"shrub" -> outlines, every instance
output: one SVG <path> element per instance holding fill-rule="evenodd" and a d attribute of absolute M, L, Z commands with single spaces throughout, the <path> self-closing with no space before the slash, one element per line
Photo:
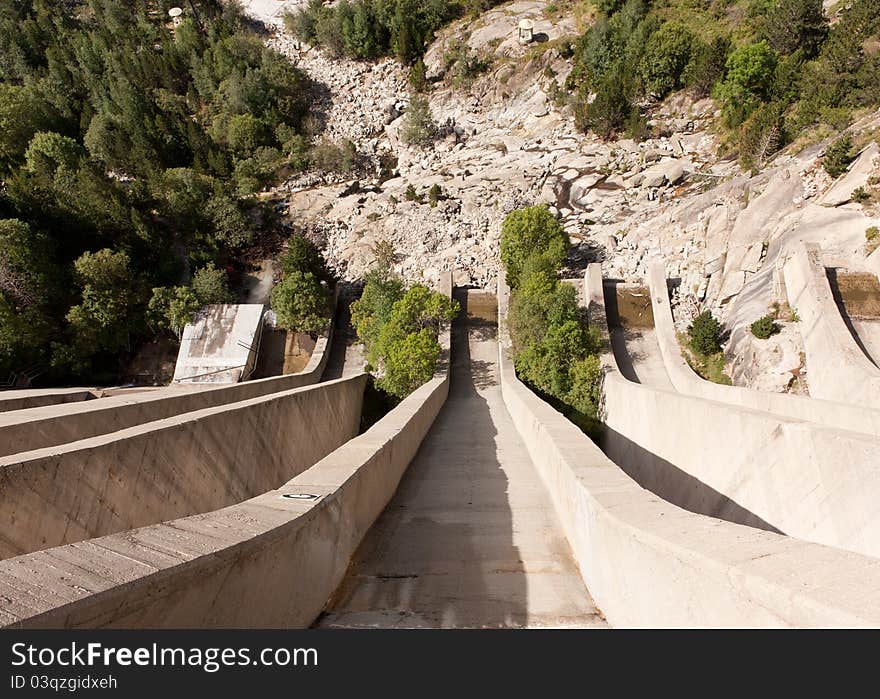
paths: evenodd
<path fill-rule="evenodd" d="M 545 258 L 550 267 L 556 270 L 565 258 L 570 242 L 567 234 L 557 219 L 550 212 L 546 205 L 539 205 L 513 211 L 505 219 L 502 225 L 501 244 L 501 259 L 507 273 L 507 283 L 515 289 L 519 281 L 519 276 L 528 258 L 534 254 Z"/>
<path fill-rule="evenodd" d="M 233 295 L 228 288 L 226 271 L 215 267 L 214 263 L 210 263 L 205 267 L 198 270 L 193 274 L 192 283 L 192 291 L 202 305 L 213 304 L 224 304 L 233 302 Z"/>
<path fill-rule="evenodd" d="M 431 114 L 427 98 L 421 95 L 415 94 L 411 96 L 410 103 L 405 115 L 400 134 L 403 142 L 409 145 L 426 146 L 436 138 L 437 132 L 437 126 Z"/>
<path fill-rule="evenodd" d="M 868 190 L 861 186 L 852 191 L 851 195 L 852 201 L 856 203 L 868 203 L 871 199 L 871 195 Z"/>
<path fill-rule="evenodd" d="M 286 275 L 272 290 L 271 304 L 276 316 L 278 326 L 292 331 L 316 334 L 320 332 L 326 327 L 331 315 L 331 296 L 329 288 L 323 285 L 312 273 L 296 271 Z"/>
<path fill-rule="evenodd" d="M 722 112 L 728 126 L 737 127 L 765 100 L 769 97 L 773 85 L 777 63 L 777 53 L 764 41 L 742 45 L 731 54 L 726 63 L 726 78 L 718 85 L 717 94 L 723 103 Z"/>
<path fill-rule="evenodd" d="M 695 317 L 688 329 L 689 343 L 694 352 L 704 355 L 712 355 L 721 351 L 721 326 L 708 309 Z"/>
<path fill-rule="evenodd" d="M 279 259 L 284 275 L 296 272 L 310 272 L 317 280 L 328 283 L 334 282 L 334 277 L 327 267 L 323 256 L 316 245 L 301 235 L 293 235 L 288 240 L 288 248 Z"/>
<path fill-rule="evenodd" d="M 840 138 L 827 148 L 823 161 L 823 166 L 826 171 L 831 177 L 836 178 L 845 172 L 854 157 L 852 152 L 853 148 L 852 138 L 847 135 Z"/>
<path fill-rule="evenodd" d="M 411 66 L 408 76 L 408 81 L 411 87 L 417 92 L 424 92 L 427 87 L 426 67 L 423 60 L 420 58 Z"/>
<path fill-rule="evenodd" d="M 724 77 L 728 54 L 730 50 L 730 41 L 728 37 L 723 35 L 714 37 L 710 42 L 706 43 L 696 39 L 692 48 L 691 58 L 683 73 L 682 78 L 685 85 L 693 89 L 697 97 L 707 97 L 711 92 L 715 84 Z"/>
<path fill-rule="evenodd" d="M 773 335 L 778 333 L 780 329 L 774 321 L 773 317 L 768 314 L 753 322 L 750 326 L 751 333 L 758 339 L 767 339 Z"/>
<path fill-rule="evenodd" d="M 778 0 L 767 15 L 764 29 L 769 45 L 781 54 L 791 54 L 798 50 L 808 59 L 816 55 L 828 32 L 828 22 L 824 13 L 822 0 Z"/>
<path fill-rule="evenodd" d="M 439 185 L 435 183 L 430 188 L 428 194 L 428 200 L 429 204 L 432 208 L 436 207 L 442 195 L 442 191 Z"/>
<path fill-rule="evenodd" d="M 875 251 L 880 245 L 880 229 L 876 226 L 872 226 L 867 228 L 865 232 L 866 244 L 865 252 L 868 256 Z"/>
<path fill-rule="evenodd" d="M 641 77 L 647 92 L 658 97 L 662 97 L 681 86 L 682 75 L 690 59 L 694 38 L 692 34 L 686 27 L 671 22 L 665 24 L 657 31 L 651 34 L 645 49 L 640 68 Z"/>

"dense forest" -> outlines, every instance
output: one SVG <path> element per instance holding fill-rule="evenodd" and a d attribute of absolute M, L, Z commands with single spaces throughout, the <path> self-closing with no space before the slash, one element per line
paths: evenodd
<path fill-rule="evenodd" d="M 361 0 L 343 0 L 331 6 L 323 4 L 322 0 L 310 0 L 304 9 L 287 15 L 285 21 L 288 29 L 302 41 L 320 46 L 333 55 L 362 59 L 372 59 L 393 54 L 402 64 L 409 65 L 421 57 L 437 31 L 453 20 L 468 14 L 474 15 L 498 4 L 500 0 Z"/>
<path fill-rule="evenodd" d="M 283 56 L 267 48 L 233 4 L 204 0 L 187 4 L 180 26 L 172 27 L 166 11 L 175 3 L 140 0 L 91 0 L 79 2 L 1 0 L 0 5 L 0 384 L 12 372 L 35 366 L 51 381 L 114 380 L 122 360 L 142 339 L 161 327 L 176 329 L 199 303 L 227 300 L 225 261 L 252 240 L 264 215 L 253 195 L 285 165 L 301 166 L 306 144 L 301 123 L 307 111 L 306 80 Z"/>
<path fill-rule="evenodd" d="M 689 87 L 698 95 L 718 98 L 722 111 L 722 127 L 729 149 L 738 153 L 744 167 L 757 167 L 808 128 L 824 124 L 829 130 L 845 128 L 864 108 L 880 105 L 880 4 L 875 0 L 854 0 L 843 4 L 836 21 L 829 23 L 819 0 L 598 0 L 599 18 L 571 49 L 575 66 L 566 86 L 576 94 L 576 117 L 580 126 L 606 136 L 625 135 L 637 138 L 646 134 L 647 114 L 651 104 L 680 88 Z"/>

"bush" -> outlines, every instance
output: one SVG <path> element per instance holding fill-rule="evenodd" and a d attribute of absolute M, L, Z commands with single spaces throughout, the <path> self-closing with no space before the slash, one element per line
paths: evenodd
<path fill-rule="evenodd" d="M 271 300 L 272 308 L 275 312 L 278 326 L 296 332 L 316 334 L 324 330 L 331 316 L 331 294 L 329 288 L 324 285 L 310 272 L 295 271 L 282 277 L 284 278 L 272 289 Z"/>
<path fill-rule="evenodd" d="M 737 127 L 769 96 L 773 86 L 777 61 L 777 53 L 764 41 L 742 45 L 731 54 L 726 63 L 726 78 L 718 85 L 717 94 L 723 103 L 722 112 L 728 126 Z"/>
<path fill-rule="evenodd" d="M 688 329 L 689 343 L 694 352 L 704 355 L 712 355 L 721 351 L 721 327 L 710 311 L 706 310 L 696 316 Z"/>
<path fill-rule="evenodd" d="M 828 22 L 824 13 L 822 0 L 778 0 L 767 15 L 764 29 L 769 45 L 781 54 L 791 54 L 798 50 L 809 59 L 816 55 L 828 32 Z"/>
<path fill-rule="evenodd" d="M 406 112 L 401 129 L 401 140 L 408 145 L 427 146 L 437 137 L 437 126 L 431 114 L 427 98 L 418 94 L 411 95 L 409 106 Z"/>
<path fill-rule="evenodd" d="M 288 240 L 287 250 L 282 254 L 279 260 L 283 271 L 285 275 L 297 272 L 309 272 L 318 280 L 329 284 L 334 281 L 334 277 L 327 267 L 323 256 L 316 245 L 301 235 L 293 235 Z"/>
<path fill-rule="evenodd" d="M 228 288 L 226 271 L 215 267 L 214 263 L 210 263 L 205 267 L 198 270 L 193 274 L 192 283 L 192 290 L 201 305 L 216 304 L 225 304 L 233 302 L 233 295 Z"/>
<path fill-rule="evenodd" d="M 375 384 L 393 396 L 401 399 L 433 376 L 441 349 L 437 338 L 442 328 L 453 319 L 459 309 L 458 302 L 418 284 L 405 291 L 403 282 L 382 266 L 369 271 L 362 296 L 351 305 L 352 322 L 360 339 L 365 345 L 368 364 L 381 373 Z"/>
<path fill-rule="evenodd" d="M 696 39 L 692 48 L 691 58 L 683 73 L 682 78 L 684 84 L 694 90 L 696 96 L 702 98 L 708 96 L 717 82 L 723 78 L 725 73 L 728 54 L 730 50 L 730 41 L 728 37 L 723 35 L 714 37 L 710 42 L 706 43 Z"/>
<path fill-rule="evenodd" d="M 436 207 L 442 195 L 442 191 L 439 185 L 435 183 L 430 188 L 428 194 L 428 200 L 429 204 L 432 208 Z"/>
<path fill-rule="evenodd" d="M 767 339 L 773 335 L 777 334 L 780 330 L 773 317 L 768 314 L 753 322 L 750 326 L 751 333 L 758 339 Z"/>
<path fill-rule="evenodd" d="M 836 178 L 845 172 L 849 165 L 854 160 L 853 149 L 853 145 L 851 136 L 847 135 L 840 138 L 827 148 L 823 161 L 823 166 L 826 171 L 832 178 Z"/>
<path fill-rule="evenodd" d="M 692 33 L 685 27 L 671 22 L 665 24 L 650 36 L 641 62 L 640 73 L 646 91 L 654 96 L 661 97 L 682 86 L 682 75 L 690 59 L 694 40 Z"/>
<path fill-rule="evenodd" d="M 507 282 L 511 288 L 516 288 L 519 281 L 519 276 L 528 258 L 533 255 L 542 256 L 554 271 L 565 259 L 570 242 L 567 234 L 557 219 L 550 212 L 546 204 L 517 210 L 509 213 L 502 224 L 501 243 L 501 259 L 507 274 Z"/>
<path fill-rule="evenodd" d="M 411 66 L 408 76 L 408 81 L 413 90 L 420 93 L 425 91 L 427 87 L 426 67 L 423 60 L 420 58 Z"/>

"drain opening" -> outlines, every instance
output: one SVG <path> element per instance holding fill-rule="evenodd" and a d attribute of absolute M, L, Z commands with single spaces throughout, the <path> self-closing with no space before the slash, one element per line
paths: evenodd
<path fill-rule="evenodd" d="M 285 493 L 280 496 L 284 499 L 305 500 L 314 500 L 320 497 L 316 494 L 302 493 Z"/>

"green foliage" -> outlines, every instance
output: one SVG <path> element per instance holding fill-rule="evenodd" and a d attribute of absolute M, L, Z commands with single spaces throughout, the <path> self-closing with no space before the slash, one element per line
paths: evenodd
<path fill-rule="evenodd" d="M 4 328 L 34 328 L 22 337 L 40 336 L 44 351 L 36 354 L 27 342 L 10 343 L 0 369 L 21 367 L 48 358 L 47 348 L 54 347 L 55 380 L 70 381 L 106 367 L 101 377 L 112 380 L 117 358 L 146 336 L 150 328 L 144 322 L 153 287 L 175 290 L 188 269 L 220 262 L 255 238 L 252 193 L 264 187 L 282 167 L 304 167 L 306 146 L 301 122 L 308 108 L 305 76 L 282 55 L 266 47 L 235 6 L 210 0 L 197 2 L 200 27 L 185 5 L 183 22 L 172 31 L 167 25 L 166 6 L 143 0 L 91 0 L 78 4 L 32 0 L 2 3 L 0 19 L 0 217 L 19 220 L 30 232 L 23 244 L 44 261 L 39 274 L 28 279 L 26 296 L 38 296 L 38 302 L 24 304 L 22 291 L 3 293 Z M 127 273 L 112 278 L 111 289 L 83 275 L 95 256 L 118 269 L 124 257 Z M 180 292 L 177 305 L 185 310 L 190 292 Z"/>
<path fill-rule="evenodd" d="M 565 258 L 570 242 L 567 234 L 557 219 L 550 212 L 547 206 L 539 205 L 513 211 L 505 219 L 502 225 L 501 244 L 501 259 L 507 273 L 507 282 L 512 289 L 517 287 L 520 275 L 528 258 L 533 255 L 543 256 L 549 266 L 556 269 Z"/>
<path fill-rule="evenodd" d="M 457 89 L 468 88 L 479 75 L 485 73 L 491 67 L 491 60 L 474 52 L 466 42 L 454 41 L 450 43 L 444 58 L 446 74 L 451 76 L 452 85 Z"/>
<path fill-rule="evenodd" d="M 836 178 L 845 172 L 854 157 L 852 140 L 850 136 L 846 135 L 837 140 L 827 148 L 823 161 L 823 166 L 826 171 L 831 177 Z"/>
<path fill-rule="evenodd" d="M 393 55 L 402 63 L 409 64 L 421 57 L 437 30 L 461 15 L 464 9 L 463 4 L 441 0 L 343 0 L 332 6 L 325 5 L 318 0 L 312 0 L 299 12 L 285 16 L 285 25 L 299 40 L 317 45 L 334 55 L 363 59 L 373 59 L 380 56 Z M 496 3 L 486 1 L 486 9 Z"/>
<path fill-rule="evenodd" d="M 428 200 L 429 204 L 432 208 L 436 207 L 442 195 L 442 190 L 440 186 L 435 183 L 430 188 L 428 194 Z"/>
<path fill-rule="evenodd" d="M 331 290 L 310 272 L 294 271 L 285 274 L 282 280 L 272 289 L 271 302 L 272 308 L 275 312 L 278 326 L 292 331 L 316 334 L 325 329 L 331 314 Z"/>
<path fill-rule="evenodd" d="M 779 327 L 774 321 L 773 316 L 768 314 L 753 322 L 750 326 L 750 328 L 752 335 L 759 339 L 767 339 L 780 331 Z"/>
<path fill-rule="evenodd" d="M 426 74 L 426 67 L 423 60 L 419 57 L 415 62 L 410 69 L 408 76 L 409 85 L 417 92 L 424 92 L 427 88 L 428 84 Z"/>
<path fill-rule="evenodd" d="M 683 73 L 682 78 L 686 86 L 692 89 L 697 97 L 706 97 L 711 94 L 714 85 L 723 78 L 726 67 L 728 54 L 730 50 L 730 38 L 724 35 L 719 35 L 706 42 L 696 38 L 692 47 L 691 58 Z"/>
<path fill-rule="evenodd" d="M 439 293 L 430 291 L 427 287 L 417 284 L 406 290 L 402 281 L 383 267 L 379 266 L 368 272 L 362 297 L 351 305 L 352 323 L 365 346 L 368 363 L 380 373 L 376 385 L 394 397 L 403 398 L 433 376 L 441 349 L 438 340 L 439 333 L 459 312 L 458 303 Z"/>
<path fill-rule="evenodd" d="M 721 351 L 721 326 L 710 311 L 706 310 L 696 316 L 688 329 L 690 347 L 695 352 L 704 355 L 712 355 Z"/>
<path fill-rule="evenodd" d="M 808 59 L 816 55 L 828 32 L 828 22 L 824 13 L 822 0 L 776 0 L 766 18 L 764 30 L 769 45 L 781 54 L 791 54 L 798 50 Z"/>
<path fill-rule="evenodd" d="M 756 43 L 741 45 L 728 58 L 726 66 L 726 76 L 717 89 L 717 96 L 723 103 L 723 116 L 727 124 L 732 127 L 739 127 L 759 105 L 771 95 L 778 57 L 776 53 L 764 40 Z"/>
<path fill-rule="evenodd" d="M 334 276 L 329 270 L 322 254 L 316 245 L 301 235 L 293 235 L 288 240 L 287 249 L 279 259 L 284 275 L 298 271 L 311 273 L 317 280 L 330 284 L 334 281 Z"/>
<path fill-rule="evenodd" d="M 880 239 L 880 229 L 876 226 L 871 226 L 866 229 L 865 233 L 865 237 L 867 242 L 872 242 Z"/>
<path fill-rule="evenodd" d="M 234 298 L 228 287 L 226 271 L 218 268 L 212 262 L 205 267 L 196 271 L 193 275 L 192 282 L 192 290 L 201 305 L 216 304 L 226 304 L 234 302 Z"/>
<path fill-rule="evenodd" d="M 645 90 L 654 96 L 661 97 L 682 86 L 682 76 L 691 58 L 695 37 L 686 27 L 671 22 L 663 25 L 649 37 L 641 63 L 640 71 Z"/>
<path fill-rule="evenodd" d="M 405 115 L 400 134 L 403 142 L 410 145 L 427 146 L 437 137 L 437 126 L 431 114 L 427 98 L 418 94 L 413 94 L 410 99 L 410 103 Z"/>
<path fill-rule="evenodd" d="M 179 340 L 186 325 L 192 322 L 203 305 L 193 288 L 185 286 L 175 287 L 157 287 L 152 290 L 152 296 L 147 307 L 147 320 L 156 327 L 170 330 Z"/>

